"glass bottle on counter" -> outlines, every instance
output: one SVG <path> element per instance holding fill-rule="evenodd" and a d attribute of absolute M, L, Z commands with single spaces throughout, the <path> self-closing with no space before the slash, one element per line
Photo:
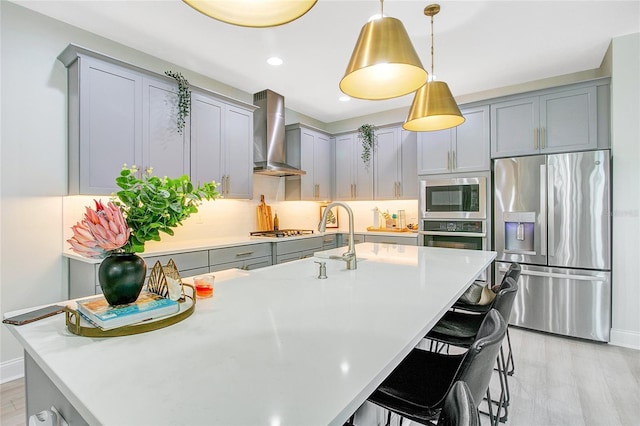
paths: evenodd
<path fill-rule="evenodd" d="M 273 229 L 277 231 L 278 229 L 279 231 L 279 219 L 276 210 L 275 215 L 273 221 Z"/>

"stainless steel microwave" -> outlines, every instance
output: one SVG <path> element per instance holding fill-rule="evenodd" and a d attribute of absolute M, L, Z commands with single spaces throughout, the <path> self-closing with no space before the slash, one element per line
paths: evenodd
<path fill-rule="evenodd" d="M 485 177 L 467 177 L 463 178 L 427 179 L 421 181 L 420 188 L 420 211 L 423 219 L 487 219 L 486 200 L 487 183 Z"/>

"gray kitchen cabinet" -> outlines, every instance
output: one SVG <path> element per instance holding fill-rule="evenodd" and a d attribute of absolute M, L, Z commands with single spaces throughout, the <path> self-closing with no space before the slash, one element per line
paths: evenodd
<path fill-rule="evenodd" d="M 338 246 L 338 234 L 326 234 L 322 236 L 322 250 L 327 250 L 335 248 Z"/>
<path fill-rule="evenodd" d="M 418 179 L 416 158 L 417 154 L 417 133 L 405 130 L 400 126 L 376 129 L 377 147 L 373 154 L 374 174 L 374 185 L 375 199 L 416 199 L 418 195 Z"/>
<path fill-rule="evenodd" d="M 331 199 L 331 143 L 329 135 L 319 130 L 303 124 L 286 125 L 286 135 L 287 149 L 286 156 L 288 164 L 305 171 L 306 175 L 298 176 L 289 176 L 285 178 L 285 200 L 306 200 L 319 201 Z"/>
<path fill-rule="evenodd" d="M 459 126 L 444 130 L 428 132 L 420 132 L 418 138 L 417 158 L 419 175 L 443 174 L 482 171 L 490 171 L 490 135 L 489 104 L 475 107 L 466 108 L 461 111 L 466 121 Z"/>
<path fill-rule="evenodd" d="M 129 165 L 142 164 L 142 79 L 141 74 L 81 53 L 71 54 L 68 50 L 63 62 L 68 68 L 68 131 L 69 145 L 68 152 L 69 194 L 87 194 L 106 195 L 118 190 L 115 181 L 125 163 Z"/>
<path fill-rule="evenodd" d="M 208 272 L 209 264 L 209 256 L 207 250 L 201 250 L 192 252 L 179 253 L 157 256 L 143 256 L 147 265 L 147 275 L 149 275 L 153 267 L 157 261 L 160 261 L 161 265 L 166 265 L 170 259 L 173 259 L 177 267 L 181 277 L 184 277 L 196 275 Z"/>
<path fill-rule="evenodd" d="M 177 132 L 176 117 L 177 87 L 169 78 L 147 74 L 139 69 L 87 50 L 71 45 L 58 57 L 68 69 L 69 194 L 107 195 L 119 190 L 114 182 L 124 164 L 137 167 L 140 174 L 153 168 L 154 175 L 178 176 L 189 172 L 189 133 L 187 127 L 182 135 Z"/>
<path fill-rule="evenodd" d="M 199 184 L 214 180 L 220 183 L 219 192 L 226 198 L 252 199 L 253 155 L 253 108 L 233 105 L 226 102 L 216 95 L 203 91 L 194 91 L 192 93 L 191 122 L 190 128 L 191 144 L 191 176 L 193 182 Z"/>
<path fill-rule="evenodd" d="M 219 190 L 224 197 L 250 199 L 253 194 L 253 111 L 257 107 L 192 86 L 192 109 L 182 133 L 177 131 L 178 94 L 177 85 L 172 78 L 157 74 L 80 47 L 69 45 L 57 58 L 68 68 L 69 166 L 69 194 L 109 195 L 119 189 L 114 182 L 124 164 L 137 167 L 141 174 L 153 168 L 153 175 L 177 177 L 190 173 L 193 183 L 199 184 L 213 180 L 221 183 Z"/>
<path fill-rule="evenodd" d="M 190 130 L 188 120 L 181 134 L 177 130 L 178 88 L 174 82 L 144 76 L 143 80 L 142 155 L 142 160 L 136 164 L 145 170 L 152 167 L 154 175 L 161 176 L 177 177 L 190 173 Z"/>
<path fill-rule="evenodd" d="M 365 242 L 382 243 L 388 244 L 411 245 L 417 245 L 417 240 L 415 235 L 401 236 L 380 235 L 370 234 L 365 234 Z"/>
<path fill-rule="evenodd" d="M 502 101 L 491 104 L 491 158 L 508 157 L 544 153 L 554 153 L 597 149 L 609 147 L 608 126 L 609 91 L 608 79 L 573 85 L 537 92 L 528 96 L 510 97 Z"/>
<path fill-rule="evenodd" d="M 341 233 L 338 237 L 338 247 L 343 247 L 348 246 L 349 242 L 349 234 L 347 233 Z M 365 242 L 365 235 L 363 234 L 354 234 L 354 244 L 357 244 Z"/>
<path fill-rule="evenodd" d="M 262 243 L 247 245 L 243 245 L 209 250 L 209 261 L 210 259 L 209 271 L 213 272 L 232 268 L 236 268 L 246 270 L 250 270 L 269 266 L 273 264 L 271 243 Z"/>
<path fill-rule="evenodd" d="M 323 249 L 323 237 L 320 236 L 316 237 L 293 239 L 289 239 L 285 241 L 274 242 L 273 251 L 274 264 L 278 264 L 301 259 L 313 256 L 314 253 Z"/>
<path fill-rule="evenodd" d="M 335 199 L 340 200 L 373 200 L 373 154 L 370 164 L 366 165 L 361 158 L 362 154 L 362 143 L 355 132 L 336 136 L 335 145 Z"/>
<path fill-rule="evenodd" d="M 40 367 L 25 349 L 24 354 L 25 386 L 28 392 L 25 392 L 26 405 L 25 409 L 27 422 L 21 424 L 45 424 L 38 422 L 36 415 L 42 411 L 49 410 L 54 407 L 61 417 L 65 420 L 68 425 L 80 426 L 89 425 L 88 423 L 65 396 L 58 387 Z M 57 424 L 61 424 L 59 417 Z"/>
<path fill-rule="evenodd" d="M 74 259 L 69 259 L 69 292 L 68 297 L 71 299 L 102 293 L 98 277 L 98 271 L 101 263 L 91 263 Z M 158 256 L 148 256 L 142 255 L 147 266 L 147 276 L 148 276 L 156 261 L 160 261 L 162 265 L 166 265 L 169 259 L 173 259 L 181 276 L 191 276 L 209 272 L 209 256 L 207 250 L 200 250 L 191 252 L 170 254 Z"/>
<path fill-rule="evenodd" d="M 272 248 L 270 242 L 261 243 L 213 249 L 209 249 L 209 270 L 212 272 L 232 268 L 236 268 L 249 270 L 272 265 Z"/>

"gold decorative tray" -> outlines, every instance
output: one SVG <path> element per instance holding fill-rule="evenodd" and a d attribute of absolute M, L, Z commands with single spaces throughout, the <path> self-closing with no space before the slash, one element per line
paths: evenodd
<path fill-rule="evenodd" d="M 76 310 L 68 307 L 65 308 L 66 326 L 71 333 L 81 336 L 90 337 L 111 337 L 131 335 L 143 333 L 164 328 L 177 323 L 191 316 L 195 309 L 196 299 L 195 287 L 189 284 L 183 283 L 180 277 L 174 262 L 171 258 L 166 266 L 162 266 L 158 260 L 154 266 L 151 272 L 147 286 L 147 289 L 163 296 L 168 297 L 168 293 L 167 278 L 172 278 L 178 282 L 182 289 L 182 297 L 178 300 L 180 309 L 177 313 L 171 315 L 116 328 L 105 330 L 95 326 L 84 319 L 80 315 Z M 185 293 L 185 287 L 190 288 L 190 294 Z"/>

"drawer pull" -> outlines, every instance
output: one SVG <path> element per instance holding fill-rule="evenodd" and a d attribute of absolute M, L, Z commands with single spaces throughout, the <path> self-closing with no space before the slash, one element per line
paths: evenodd
<path fill-rule="evenodd" d="M 389 241 L 380 241 L 380 243 L 387 244 L 398 244 L 397 242 Z"/>
<path fill-rule="evenodd" d="M 323 242 L 326 243 L 330 243 L 334 241 L 334 239 L 333 238 L 329 238 L 327 239 L 323 239 Z"/>
<path fill-rule="evenodd" d="M 254 251 L 247 251 L 249 252 L 244 252 L 238 253 L 237 252 L 236 257 L 245 256 L 246 256 L 250 255 L 254 253 Z"/>

